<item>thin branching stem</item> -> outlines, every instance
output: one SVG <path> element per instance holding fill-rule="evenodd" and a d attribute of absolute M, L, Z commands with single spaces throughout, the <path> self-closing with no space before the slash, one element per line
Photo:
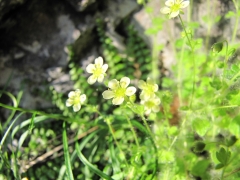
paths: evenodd
<path fill-rule="evenodd" d="M 129 125 L 130 125 L 130 128 L 133 134 L 136 144 L 138 147 L 139 148 L 140 147 L 139 142 L 137 138 L 137 136 L 132 124 L 128 116 L 125 116 L 127 120 Z"/>
<path fill-rule="evenodd" d="M 108 126 L 114 140 L 114 142 L 115 142 L 117 147 L 122 155 L 123 155 L 124 159 L 125 162 L 128 167 L 129 165 L 127 161 L 124 153 L 119 143 L 118 142 L 114 132 L 113 128 L 109 119 L 106 119 L 106 122 Z"/>
<path fill-rule="evenodd" d="M 235 8 L 236 10 L 235 22 L 234 26 L 234 30 L 232 36 L 232 42 L 234 42 L 236 37 L 238 27 L 239 21 L 239 17 L 238 13 L 239 9 L 238 4 L 236 1 L 237 0 L 232 0 Z"/>
<path fill-rule="evenodd" d="M 193 80 L 192 89 L 192 93 L 189 105 L 191 109 L 192 107 L 193 99 L 195 90 L 196 76 L 196 68 L 195 59 L 193 54 L 194 50 L 194 48 L 192 44 L 189 36 L 187 32 L 184 24 L 182 19 L 180 15 L 177 17 L 179 17 L 181 24 L 183 28 L 188 41 L 189 45 L 191 49 L 192 54 L 191 52 L 192 56 L 193 55 L 192 61 L 193 65 Z"/>

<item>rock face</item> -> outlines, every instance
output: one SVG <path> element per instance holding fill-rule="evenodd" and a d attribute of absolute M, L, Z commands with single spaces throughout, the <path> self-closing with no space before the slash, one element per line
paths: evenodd
<path fill-rule="evenodd" d="M 43 108 L 52 105 L 43 99 L 37 97 L 36 90 L 47 88 L 44 84 L 53 84 L 57 90 L 63 92 L 70 90 L 72 87 L 69 74 L 66 70 L 68 66 L 68 57 L 67 46 L 72 44 L 76 54 L 84 65 L 84 61 L 90 57 L 91 62 L 98 54 L 97 50 L 99 45 L 96 35 L 96 18 L 101 17 L 107 23 L 109 36 L 121 41 L 121 37 L 115 32 L 115 28 L 121 21 L 139 8 L 138 4 L 133 0 L 103 0 L 99 1 L 93 0 L 25 0 L 4 0 L 0 2 L 0 18 L 1 23 L 0 30 L 0 87 L 4 87 L 8 83 L 7 89 L 16 94 L 22 87 L 24 91 L 24 96 L 21 102 L 21 106 L 27 108 Z"/>
<path fill-rule="evenodd" d="M 162 30 L 153 35 L 147 35 L 143 32 L 152 27 L 154 23 L 151 16 L 143 9 L 139 11 L 140 7 L 135 0 L 41 0 L 2 0 L 0 3 L 0 59 L 0 87 L 4 87 L 8 81 L 8 87 L 15 95 L 23 87 L 26 98 L 22 102 L 22 106 L 28 108 L 43 108 L 52 104 L 36 97 L 35 90 L 44 88 L 44 84 L 53 84 L 60 91 L 64 92 L 72 89 L 70 78 L 66 70 L 68 65 L 68 53 L 66 47 L 72 43 L 76 53 L 83 66 L 88 62 L 92 61 L 98 54 L 99 45 L 96 35 L 96 18 L 101 17 L 106 23 L 106 33 L 120 52 L 126 49 L 124 45 L 124 37 L 118 34 L 116 27 L 127 17 L 132 15 L 132 23 L 142 37 L 151 48 L 154 42 L 164 46 L 163 51 L 163 57 L 164 65 L 170 69 L 175 60 L 169 43 L 172 37 L 180 37 L 181 28 L 177 18 L 171 20 L 164 24 Z M 233 9 L 233 3 L 221 0 L 208 3 L 207 5 L 207 1 L 194 1 L 193 9 L 186 9 L 186 12 L 191 10 L 192 19 L 200 23 L 195 35 L 198 37 L 203 37 L 207 36 L 208 23 L 213 23 L 213 27 L 210 29 L 213 36 L 210 40 L 209 44 L 215 39 L 222 37 L 230 39 L 233 29 L 234 19 L 230 20 L 222 17 L 227 11 Z M 164 5 L 164 1 L 152 0 L 146 6 L 152 10 L 154 17 L 160 18 L 164 17 L 158 11 Z M 220 21 L 216 22 L 212 21 L 207 23 L 204 17 L 213 8 L 212 15 L 220 17 Z M 187 21 L 187 12 L 183 18 Z M 237 37 L 239 38 L 240 35 L 238 30 Z"/>
<path fill-rule="evenodd" d="M 0 20 L 2 20 L 2 19 L 6 14 L 11 12 L 13 10 L 17 8 L 21 5 L 25 3 L 27 1 L 25 0 L 1 0 L 0 3 Z"/>

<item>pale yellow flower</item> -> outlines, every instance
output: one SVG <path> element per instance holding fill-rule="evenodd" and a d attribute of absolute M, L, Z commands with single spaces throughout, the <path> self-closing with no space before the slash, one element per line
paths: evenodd
<path fill-rule="evenodd" d="M 179 15 L 180 11 L 181 12 L 183 11 L 180 9 L 186 8 L 189 4 L 189 0 L 167 0 L 165 3 L 166 7 L 161 8 L 160 11 L 160 12 L 164 14 L 168 14 L 169 16 L 169 18 L 173 18 Z"/>
<path fill-rule="evenodd" d="M 86 67 L 86 71 L 89 73 L 93 73 L 92 74 L 88 79 L 87 82 L 90 84 L 94 84 L 96 81 L 101 82 L 103 81 L 106 70 L 107 72 L 108 66 L 107 64 L 103 64 L 103 58 L 101 57 L 99 57 L 95 59 L 95 64 L 90 64 Z"/>
<path fill-rule="evenodd" d="M 123 103 L 125 95 L 126 96 L 131 96 L 136 92 L 136 88 L 132 86 L 128 87 L 127 87 L 130 83 L 130 79 L 128 77 L 125 77 L 121 78 L 120 82 L 115 79 L 109 81 L 108 86 L 110 89 L 111 90 L 107 90 L 102 93 L 104 99 L 112 99 L 113 97 L 112 103 L 115 105 L 119 105 Z"/>
<path fill-rule="evenodd" d="M 161 102 L 160 99 L 161 98 L 159 98 L 156 96 L 147 100 L 146 101 L 142 100 L 141 103 L 144 107 L 145 114 L 147 114 L 147 115 L 151 113 L 152 111 L 156 113 L 157 112 L 160 110 L 160 106 L 159 106 Z"/>
<path fill-rule="evenodd" d="M 140 95 L 140 99 L 145 101 L 151 98 L 155 97 L 155 92 L 159 91 L 158 90 L 158 85 L 154 83 L 154 81 L 152 79 L 148 78 L 146 82 L 142 80 L 139 81 L 138 84 L 139 89 L 142 89 L 142 91 Z"/>
<path fill-rule="evenodd" d="M 69 98 L 67 99 L 66 104 L 67 107 L 73 106 L 73 111 L 76 112 L 80 110 L 81 109 L 81 105 L 83 104 L 86 99 L 86 95 L 84 94 L 81 95 L 81 91 L 78 89 L 75 91 L 71 91 L 68 95 Z"/>

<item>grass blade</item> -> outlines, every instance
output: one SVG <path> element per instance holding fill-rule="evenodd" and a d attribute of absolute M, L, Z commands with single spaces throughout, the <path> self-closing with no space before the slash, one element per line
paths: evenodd
<path fill-rule="evenodd" d="M 74 178 L 72 172 L 71 164 L 68 148 L 67 135 L 66 128 L 66 124 L 67 123 L 63 122 L 63 145 L 64 153 L 65 163 L 67 171 L 67 173 L 69 180 L 74 180 Z"/>
<path fill-rule="evenodd" d="M 7 136 L 14 124 L 19 118 L 20 116 L 24 114 L 24 112 L 21 113 L 16 117 L 8 128 L 3 137 L 0 144 L 0 151 L 1 149 L 1 148 Z"/>
<path fill-rule="evenodd" d="M 102 178 L 109 180 L 113 180 L 111 177 L 101 171 L 88 161 L 83 154 L 82 154 L 80 149 L 78 143 L 76 143 L 76 148 L 78 156 L 83 163 L 87 166 L 88 166 L 89 170 L 90 168 L 91 170 Z"/>

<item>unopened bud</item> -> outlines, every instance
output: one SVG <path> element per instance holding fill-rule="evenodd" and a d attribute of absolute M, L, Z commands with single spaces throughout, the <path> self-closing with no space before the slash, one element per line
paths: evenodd
<path fill-rule="evenodd" d="M 218 53 L 222 51 L 223 47 L 223 42 L 220 42 L 213 44 L 212 49 L 213 53 Z"/>
<path fill-rule="evenodd" d="M 236 136 L 231 136 L 230 138 L 226 139 L 226 146 L 229 147 L 235 144 L 238 139 L 237 140 Z"/>
<path fill-rule="evenodd" d="M 204 142 L 199 141 L 195 143 L 193 150 L 195 153 L 199 153 L 203 152 L 206 145 Z"/>

